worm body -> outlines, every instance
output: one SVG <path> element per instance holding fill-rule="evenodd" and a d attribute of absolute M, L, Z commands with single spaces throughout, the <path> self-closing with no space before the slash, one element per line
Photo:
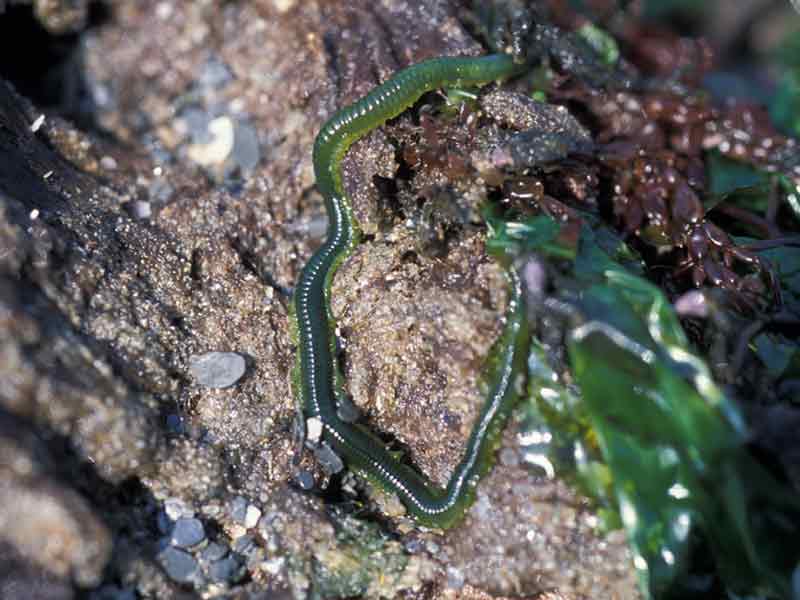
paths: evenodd
<path fill-rule="evenodd" d="M 342 184 L 341 160 L 352 143 L 408 108 L 425 93 L 440 87 L 480 85 L 517 74 L 522 68 L 506 55 L 491 55 L 482 57 L 437 58 L 411 66 L 399 72 L 356 102 L 336 112 L 325 124 L 314 141 L 313 158 L 317 186 L 325 200 L 329 221 L 326 241 L 311 258 L 301 272 L 294 294 L 292 316 L 298 347 L 293 382 L 306 418 L 317 417 L 323 424 L 323 438 L 350 468 L 362 473 L 389 491 L 396 493 L 412 515 L 422 524 L 445 528 L 455 523 L 474 499 L 474 489 L 479 478 L 489 469 L 499 435 L 517 396 L 514 380 L 524 366 L 525 358 L 520 340 L 524 337 L 525 322 L 519 280 L 514 272 L 508 271 L 511 293 L 504 329 L 490 356 L 486 378 L 488 390 L 487 398 L 470 436 L 463 456 L 446 487 L 441 489 L 390 454 L 379 439 L 362 426 L 342 421 L 337 414 L 338 399 L 342 393 L 342 377 L 335 363 L 335 327 L 329 300 L 331 282 L 337 267 L 349 256 L 359 239 L 359 229 Z"/>

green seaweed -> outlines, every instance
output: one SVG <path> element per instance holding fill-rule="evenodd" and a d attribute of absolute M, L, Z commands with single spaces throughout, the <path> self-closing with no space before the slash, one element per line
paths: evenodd
<path fill-rule="evenodd" d="M 529 357 L 529 398 L 523 409 L 523 438 L 551 441 L 529 450 L 535 454 L 529 462 L 539 467 L 547 461 L 596 499 L 607 527 L 621 522 L 627 533 L 643 593 L 654 598 L 702 596 L 709 591 L 686 575 L 699 564 L 698 557 L 711 556 L 721 578 L 732 593 L 792 597 L 791 581 L 800 556 L 800 498 L 749 453 L 747 428 L 739 409 L 713 380 L 705 363 L 690 347 L 675 312 L 660 290 L 641 277 L 637 264 L 621 242 L 598 244 L 599 239 L 615 240 L 602 225 L 586 220 L 572 264 L 565 268 L 566 253 L 552 250 L 559 226 L 544 216 L 518 223 L 493 223 L 491 245 L 503 247 L 510 255 L 540 257 L 562 278 L 555 296 L 570 306 L 564 330 L 568 361 L 557 369 L 551 349 L 535 340 Z"/>

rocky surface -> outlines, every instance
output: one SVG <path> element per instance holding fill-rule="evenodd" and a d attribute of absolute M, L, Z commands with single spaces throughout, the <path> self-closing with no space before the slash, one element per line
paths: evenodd
<path fill-rule="evenodd" d="M 622 541 L 597 537 L 587 507 L 569 491 L 518 466 L 513 432 L 505 437 L 506 459 L 480 487 L 479 499 L 463 525 L 445 534 L 418 531 L 402 518 L 362 520 L 352 496 L 304 494 L 294 486 L 293 404 L 289 373 L 293 358 L 286 311 L 294 278 L 324 233 L 323 202 L 314 189 L 309 149 L 324 118 L 402 66 L 433 56 L 482 53 L 455 2 L 274 2 L 115 3 L 106 22 L 82 35 L 86 82 L 96 108 L 94 128 L 85 131 L 42 111 L 0 81 L 0 430 L 0 540 L 2 597 L 71 598 L 79 587 L 93 598 L 156 598 L 237 593 L 239 597 L 350 597 L 481 598 L 487 593 L 532 596 L 556 589 L 565 597 L 635 597 L 635 579 Z M 454 466 L 481 398 L 476 374 L 500 326 L 505 300 L 502 272 L 485 256 L 475 207 L 481 185 L 468 177 L 454 184 L 467 199 L 465 224 L 440 252 L 429 252 L 374 185 L 374 176 L 393 178 L 397 167 L 389 126 L 358 143 L 345 161 L 345 181 L 368 239 L 341 271 L 334 285 L 334 305 L 346 347 L 346 372 L 354 402 L 380 429 L 397 437 L 422 470 L 441 483 Z M 197 375 L 196 357 L 234 352 L 236 375 L 215 386 Z M 438 171 L 420 175 L 419 188 L 447 179 Z M 414 124 L 405 117 L 394 125 L 400 137 Z M 482 151 L 480 138 L 465 152 Z"/>

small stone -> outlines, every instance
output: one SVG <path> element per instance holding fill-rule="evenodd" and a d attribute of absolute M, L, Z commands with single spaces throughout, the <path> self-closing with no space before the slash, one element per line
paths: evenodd
<path fill-rule="evenodd" d="M 168 547 L 158 554 L 157 559 L 162 566 L 169 577 L 175 581 L 183 583 L 194 581 L 199 576 L 199 564 L 191 555 L 184 551 L 174 547 Z"/>
<path fill-rule="evenodd" d="M 229 504 L 229 508 L 231 519 L 240 524 L 244 525 L 246 521 L 248 502 L 243 496 L 236 496 Z"/>
<path fill-rule="evenodd" d="M 516 451 L 510 448 L 503 448 L 500 453 L 499 458 L 499 462 L 503 465 L 509 467 L 514 467 L 519 466 L 519 458 Z"/>
<path fill-rule="evenodd" d="M 204 167 L 210 167 L 223 164 L 233 151 L 235 140 L 235 123 L 229 116 L 221 116 L 210 121 L 207 125 L 207 133 L 210 138 L 208 142 L 191 143 L 186 151 L 191 160 Z"/>
<path fill-rule="evenodd" d="M 117 162 L 113 157 L 105 155 L 100 160 L 100 166 L 105 170 L 117 170 Z"/>
<path fill-rule="evenodd" d="M 166 203 L 174 193 L 174 189 L 166 180 L 158 178 L 153 180 L 148 189 L 148 194 L 150 199 L 158 203 Z"/>
<path fill-rule="evenodd" d="M 708 317 L 709 311 L 709 306 L 702 291 L 696 290 L 690 290 L 679 297 L 674 303 L 674 307 L 679 316 L 684 317 L 689 317 L 704 318 Z"/>
<path fill-rule="evenodd" d="M 241 566 L 239 562 L 235 557 L 229 556 L 229 557 L 213 562 L 209 567 L 207 572 L 210 579 L 215 582 L 228 582 L 234 580 L 240 574 Z"/>
<path fill-rule="evenodd" d="M 133 201 L 131 203 L 130 210 L 131 214 L 134 218 L 141 219 L 146 219 L 151 217 L 152 213 L 151 204 L 146 201 Z"/>
<path fill-rule="evenodd" d="M 249 529 L 256 526 L 261 515 L 261 511 L 257 507 L 253 505 L 249 505 L 247 508 L 245 517 L 244 522 L 245 527 Z"/>
<path fill-rule="evenodd" d="M 228 552 L 228 548 L 225 546 L 216 542 L 211 542 L 204 548 L 199 557 L 202 562 L 210 563 L 222 559 Z"/>
<path fill-rule="evenodd" d="M 302 490 L 307 491 L 313 489 L 314 485 L 314 479 L 313 475 L 309 470 L 305 469 L 301 469 L 295 474 L 294 479 L 297 486 Z"/>
<path fill-rule="evenodd" d="M 260 159 L 260 153 L 258 137 L 256 130 L 250 123 L 243 121 L 238 121 L 235 126 L 234 130 L 235 134 L 231 158 L 232 166 L 237 167 L 243 172 L 247 173 L 251 171 L 257 166 Z"/>
<path fill-rule="evenodd" d="M 428 552 L 433 555 L 437 555 L 440 551 L 440 546 L 435 541 L 431 540 L 426 540 L 425 546 Z"/>
<path fill-rule="evenodd" d="M 189 518 L 194 516 L 194 512 L 184 501 L 179 498 L 171 497 L 173 498 L 167 498 L 164 503 L 164 511 L 169 518 L 173 521 L 175 521 L 183 517 Z"/>
<path fill-rule="evenodd" d="M 234 541 L 231 548 L 236 552 L 244 556 L 246 556 L 250 554 L 258 548 L 253 537 L 249 535 L 243 535 Z"/>
<path fill-rule="evenodd" d="M 276 557 L 262 562 L 260 566 L 261 570 L 274 576 L 278 575 L 284 566 L 285 560 L 283 557 Z"/>
<path fill-rule="evenodd" d="M 243 525 L 233 524 L 228 529 L 228 533 L 230 537 L 234 540 L 236 540 L 246 535 L 247 529 Z"/>
<path fill-rule="evenodd" d="M 227 388 L 235 384 L 245 374 L 246 364 L 244 359 L 240 354 L 229 352 L 209 352 L 204 354 L 193 356 L 190 360 L 190 370 L 199 385 L 217 389 Z"/>
<path fill-rule="evenodd" d="M 203 525 L 201 521 L 195 518 L 181 518 L 176 521 L 171 537 L 171 543 L 175 546 L 186 548 L 195 546 L 205 540 L 205 533 Z"/>
<path fill-rule="evenodd" d="M 44 114 L 40 114 L 31 125 L 30 128 L 31 132 L 36 133 L 40 129 L 46 118 Z"/>
<path fill-rule="evenodd" d="M 456 589 L 457 590 L 463 588 L 465 581 L 464 572 L 454 567 L 447 567 L 447 586 L 452 589 Z"/>
<path fill-rule="evenodd" d="M 332 475 L 341 472 L 344 468 L 344 464 L 341 458 L 324 442 L 319 447 L 315 449 L 315 455 L 320 465 L 327 474 Z"/>
<path fill-rule="evenodd" d="M 321 438 L 323 425 L 322 420 L 316 417 L 312 417 L 306 420 L 306 429 L 308 442 L 317 443 Z"/>
<path fill-rule="evenodd" d="M 206 62 L 201 69 L 198 82 L 202 87 L 213 88 L 221 88 L 234 79 L 227 65 L 219 57 L 211 57 Z"/>
<path fill-rule="evenodd" d="M 352 400 L 348 397 L 344 397 L 337 403 L 337 416 L 344 421 L 348 423 L 354 423 L 359 420 L 361 416 L 361 412 Z"/>
<path fill-rule="evenodd" d="M 185 433 L 185 428 L 183 422 L 179 414 L 173 414 L 166 415 L 166 425 L 170 432 L 177 434 L 181 434 Z"/>

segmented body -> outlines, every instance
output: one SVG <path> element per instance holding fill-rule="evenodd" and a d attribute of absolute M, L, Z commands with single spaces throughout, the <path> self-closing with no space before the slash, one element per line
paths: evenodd
<path fill-rule="evenodd" d="M 487 374 L 488 396 L 468 441 L 463 457 L 445 489 L 441 489 L 391 455 L 377 438 L 361 426 L 343 421 L 337 414 L 337 400 L 343 392 L 341 376 L 335 362 L 335 334 L 329 299 L 332 277 L 337 268 L 350 254 L 358 241 L 359 229 L 342 184 L 341 163 L 344 154 L 353 142 L 410 107 L 422 94 L 441 87 L 479 85 L 514 75 L 521 70 L 506 54 L 481 57 L 438 58 L 414 65 L 401 71 L 353 104 L 338 111 L 324 125 L 314 142 L 313 159 L 317 186 L 325 200 L 329 221 L 326 241 L 303 268 L 295 291 L 293 313 L 298 346 L 294 383 L 307 418 L 316 417 L 323 423 L 323 438 L 350 467 L 363 473 L 399 496 L 411 514 L 424 524 L 447 528 L 460 518 L 474 497 L 474 488 L 479 477 L 488 469 L 499 434 L 516 397 L 514 378 L 525 363 L 519 342 L 525 325 L 519 281 L 510 271 L 510 299 L 504 329 L 490 357 L 490 367 Z"/>

